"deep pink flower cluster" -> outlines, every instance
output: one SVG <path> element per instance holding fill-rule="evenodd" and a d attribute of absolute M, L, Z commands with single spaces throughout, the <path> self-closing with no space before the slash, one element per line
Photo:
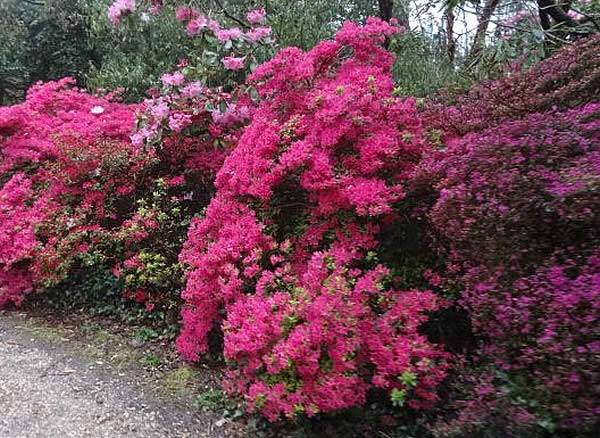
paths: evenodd
<path fill-rule="evenodd" d="M 307 52 L 288 47 L 254 71 L 245 87 L 237 84 L 248 64 L 255 62 L 256 41 L 271 41 L 263 9 L 248 12 L 249 29 L 228 28 L 190 8 L 179 8 L 175 15 L 192 36 L 210 30 L 209 42 L 218 48 L 206 80 L 188 59 L 162 77 L 162 86 L 140 105 L 124 105 L 111 97 L 92 96 L 74 87 L 70 78 L 32 87 L 24 103 L 0 109 L 0 305 L 20 305 L 28 292 L 61 282 L 84 258 L 98 260 L 119 278 L 127 297 L 153 312 L 156 307 L 179 309 L 182 269 L 177 258 L 189 220 L 208 206 L 191 224 L 179 261 L 186 266 L 182 330 L 176 348 L 192 362 L 208 350 L 210 331 L 221 330 L 228 369 L 225 388 L 271 420 L 333 411 L 364 404 L 372 393 L 389 396 L 394 405 L 418 409 L 432 407 L 449 366 L 449 355 L 423 334 L 431 312 L 446 311 L 447 301 L 407 280 L 392 249 L 397 233 L 411 234 L 414 204 L 427 220 L 446 268 L 444 273 L 417 256 L 419 282 L 458 297 L 455 304 L 467 311 L 480 350 L 457 370 L 470 393 L 455 394 L 458 419 L 437 423 L 438 434 L 472 434 L 482 427 L 528 437 L 535 428 L 584 431 L 591 428 L 598 413 L 600 266 L 600 109 L 597 99 L 598 37 L 572 45 L 531 70 L 479 85 L 453 102 L 430 103 L 424 114 L 430 128 L 441 130 L 441 148 L 433 151 L 424 140 L 426 131 L 413 100 L 395 97 L 391 69 L 393 58 L 382 46 L 400 29 L 375 18 L 360 26 L 347 22 L 334 37 Z M 134 1 L 118 0 L 111 9 L 116 21 L 136 7 Z M 208 88 L 214 77 L 227 83 L 224 87 Z"/>
<path fill-rule="evenodd" d="M 489 341 L 482 347 L 481 354 L 488 362 L 482 370 L 482 364 L 464 375 L 463 387 L 472 388 L 468 397 L 459 399 L 453 407 L 458 411 L 455 419 L 436 424 L 435 431 L 438 436 L 459 436 L 497 429 L 499 433 L 511 433 L 515 436 L 530 436 L 537 427 L 550 432 L 572 430 L 582 434 L 593 429 L 598 417 L 598 357 L 600 353 L 600 343 L 598 339 L 598 315 L 600 308 L 600 251 L 596 248 L 589 257 L 563 258 L 563 262 L 551 261 L 531 275 L 517 280 L 513 284 L 490 281 L 478 289 L 479 297 L 470 296 L 466 301 L 476 303 L 472 307 L 480 322 L 479 329 L 489 335 Z"/>
<path fill-rule="evenodd" d="M 507 122 L 481 133 L 471 134 L 448 144 L 447 150 L 431 157 L 422 167 L 439 176 L 436 188 L 439 197 L 431 213 L 434 225 L 442 231 L 452 246 L 452 255 L 463 260 L 473 260 L 491 265 L 505 258 L 521 270 L 530 262 L 536 263 L 570 242 L 575 244 L 584 238 L 594 240 L 593 225 L 598 219 L 596 212 L 600 206 L 594 192 L 599 182 L 599 151 L 600 107 L 596 103 L 566 112 L 551 112 L 531 115 L 523 119 Z M 593 234 L 580 235 L 581 229 Z"/>
<path fill-rule="evenodd" d="M 0 107 L 0 152 L 3 158 L 0 164 L 0 172 L 5 172 L 14 167 L 27 162 L 38 162 L 56 157 L 59 152 L 55 138 L 58 134 L 64 141 L 68 139 L 89 142 L 103 139 L 120 140 L 127 140 L 134 122 L 134 107 L 126 105 L 103 98 L 90 95 L 74 87 L 75 81 L 69 77 L 59 81 L 34 85 L 28 92 L 26 102 L 10 107 Z"/>
<path fill-rule="evenodd" d="M 95 97 L 73 87 L 73 80 L 68 79 L 35 86 L 30 90 L 24 103 L 10 107 L 0 108 L 0 152 L 3 158 L 0 170 L 7 180 L 0 189 L 0 272 L 0 306 L 9 303 L 20 304 L 24 293 L 31 291 L 34 286 L 60 280 L 75 256 L 88 250 L 90 244 L 103 229 L 100 224 L 115 220 L 117 212 L 115 204 L 119 198 L 128 197 L 135 189 L 135 174 L 152 159 L 150 155 L 143 155 L 129 144 L 128 137 L 133 126 L 135 107 L 121 104 L 105 98 Z"/>
<path fill-rule="evenodd" d="M 21 173 L 16 173 L 0 190 L 0 307 L 9 302 L 20 304 L 25 293 L 30 291 L 32 287 L 30 275 L 22 266 L 24 261 L 28 261 L 33 255 L 38 243 L 35 234 L 35 227 L 44 219 L 44 200 L 32 201 L 32 185 L 31 180 Z"/>
<path fill-rule="evenodd" d="M 226 383 L 231 392 L 245 395 L 250 408 L 261 412 L 270 419 L 337 410 L 364 403 L 369 388 L 381 388 L 414 408 L 429 407 L 436 399 L 436 387 L 445 375 L 447 356 L 417 331 L 429 313 L 442 305 L 431 291 L 395 290 L 391 285 L 392 276 L 388 267 L 367 262 L 367 253 L 377 251 L 380 224 L 395 221 L 395 203 L 403 198 L 405 181 L 423 152 L 422 129 L 413 101 L 392 98 L 393 82 L 390 72 L 393 59 L 382 47 L 384 39 L 399 30 L 375 18 L 362 27 L 347 22 L 332 41 L 325 41 L 306 53 L 294 48 L 283 49 L 273 60 L 259 67 L 250 78 L 262 99 L 240 141 L 217 175 L 217 192 L 204 217 L 194 221 L 180 259 L 190 267 L 184 293 L 183 328 L 176 345 L 185 359 L 196 360 L 206 351 L 209 332 L 220 322 L 224 335 L 224 354 L 230 369 Z"/>

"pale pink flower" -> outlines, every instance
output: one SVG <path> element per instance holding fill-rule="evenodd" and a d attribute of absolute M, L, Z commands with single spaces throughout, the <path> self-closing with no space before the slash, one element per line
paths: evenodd
<path fill-rule="evenodd" d="M 134 12 L 136 8 L 135 0 L 116 0 L 111 5 L 108 10 L 108 17 L 111 22 L 115 25 L 119 24 L 121 17 L 126 14 Z"/>
<path fill-rule="evenodd" d="M 185 78 L 183 74 L 180 72 L 176 72 L 171 74 L 165 73 L 167 74 L 162 75 L 161 79 L 164 85 L 169 85 L 176 86 L 180 85 L 184 82 Z"/>
<path fill-rule="evenodd" d="M 145 138 L 143 133 L 141 132 L 136 132 L 130 136 L 130 139 L 133 145 L 139 147 L 143 145 Z"/>
<path fill-rule="evenodd" d="M 169 107 L 166 102 L 160 102 L 151 107 L 150 111 L 153 117 L 157 119 L 157 120 L 161 120 L 165 118 L 169 115 L 170 110 Z"/>
<path fill-rule="evenodd" d="M 191 116 L 187 114 L 181 113 L 175 113 L 170 116 L 169 121 L 169 127 L 172 131 L 176 132 L 180 132 L 182 130 L 191 123 Z"/>
<path fill-rule="evenodd" d="M 196 15 L 195 11 L 189 7 L 180 7 L 176 9 L 175 16 L 176 20 L 180 22 L 185 22 L 190 20 L 194 18 Z"/>
<path fill-rule="evenodd" d="M 243 35 L 243 33 L 240 29 L 236 27 L 237 28 L 225 29 L 221 29 L 215 33 L 215 35 L 220 42 L 225 42 L 229 40 L 233 40 L 238 39 Z"/>
<path fill-rule="evenodd" d="M 268 38 L 271 34 L 273 30 L 269 27 L 257 27 L 252 29 L 245 33 L 246 38 L 252 42 L 257 42 L 264 39 Z"/>
<path fill-rule="evenodd" d="M 191 36 L 197 35 L 200 31 L 208 26 L 208 19 L 204 16 L 201 15 L 189 21 L 189 22 L 186 28 L 187 34 Z"/>
<path fill-rule="evenodd" d="M 239 70 L 243 68 L 244 68 L 245 57 L 226 57 L 222 59 L 222 62 L 225 68 L 229 70 Z"/>
<path fill-rule="evenodd" d="M 265 21 L 266 17 L 266 13 L 265 9 L 256 9 L 249 12 L 248 12 L 246 17 L 249 23 L 252 24 L 263 24 Z"/>
<path fill-rule="evenodd" d="M 215 21 L 216 20 L 209 19 L 208 22 L 207 27 L 215 34 L 221 30 L 221 26 L 220 26 L 219 22 Z"/>
<path fill-rule="evenodd" d="M 190 83 L 184 87 L 181 91 L 181 95 L 188 98 L 196 97 L 202 94 L 203 90 L 203 87 L 201 83 L 197 81 Z"/>

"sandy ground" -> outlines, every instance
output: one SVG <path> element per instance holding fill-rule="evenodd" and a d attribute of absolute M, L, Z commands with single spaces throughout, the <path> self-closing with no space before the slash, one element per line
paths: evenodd
<path fill-rule="evenodd" d="M 34 337 L 20 326 L 20 320 L 15 314 L 0 312 L 0 438 L 67 437 L 212 437 L 231 436 L 215 416 L 199 412 L 197 408 L 185 406 L 159 398 L 150 388 L 145 387 L 132 374 L 111 368 L 100 360 L 93 361 L 80 357 L 66 345 L 51 343 Z"/>

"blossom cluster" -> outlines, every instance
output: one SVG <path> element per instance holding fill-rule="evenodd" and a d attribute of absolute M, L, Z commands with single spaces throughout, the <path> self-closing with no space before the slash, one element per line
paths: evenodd
<path fill-rule="evenodd" d="M 35 235 L 35 226 L 44 219 L 44 200 L 39 200 L 32 204 L 31 181 L 23 173 L 18 173 L 6 182 L 0 191 L 0 307 L 10 302 L 17 304 L 22 302 L 24 294 L 30 291 L 32 287 L 32 281 L 29 272 L 21 266 L 23 260 L 27 260 L 31 258 L 38 244 Z"/>
<path fill-rule="evenodd" d="M 182 330 L 175 344 L 184 359 L 195 361 L 208 351 L 210 334 L 222 334 L 222 353 L 227 363 L 225 387 L 270 420 L 337 411 L 387 397 L 392 405 L 418 410 L 432 407 L 440 396 L 440 385 L 457 359 L 451 395 L 457 417 L 436 423 L 436 434 L 475 435 L 480 427 L 531 437 L 540 427 L 549 431 L 590 431 L 597 416 L 600 286 L 600 106 L 597 101 L 598 36 L 573 44 L 530 70 L 480 84 L 463 96 L 442 96 L 419 112 L 414 99 L 396 97 L 391 70 L 394 59 L 383 47 L 401 29 L 373 17 L 362 26 L 346 22 L 334 37 L 306 52 L 290 46 L 253 70 L 245 84 L 241 85 L 259 47 L 272 43 L 264 9 L 248 11 L 246 28 L 230 27 L 187 6 L 175 11 L 175 18 L 186 25 L 187 34 L 214 46 L 195 60 L 183 59 L 139 105 L 122 104 L 115 93 L 97 97 L 75 87 L 71 78 L 33 86 L 22 104 L 0 108 L 0 306 L 21 305 L 28 293 L 59 284 L 84 265 L 111 270 L 126 297 L 143 311 L 181 313 Z M 475 353 L 452 359 L 446 351 L 462 351 L 430 328 L 458 309 L 466 314 L 472 333 L 460 332 L 461 346 Z M 108 12 L 114 24 L 141 6 L 132 0 L 117 0 Z M 435 149 L 426 138 L 440 130 Z"/>
<path fill-rule="evenodd" d="M 257 9 L 248 12 L 246 18 L 249 25 L 248 29 L 244 30 L 238 27 L 226 27 L 217 20 L 202 14 L 194 8 L 185 6 L 177 8 L 175 15 L 177 20 L 185 25 L 188 36 L 195 37 L 209 33 L 216 39 L 219 49 L 224 50 L 227 55 L 222 57 L 221 62 L 225 69 L 234 71 L 244 69 L 247 62 L 254 57 L 255 46 L 259 44 L 272 44 L 272 30 L 267 24 L 265 9 Z"/>
<path fill-rule="evenodd" d="M 75 81 L 69 77 L 58 81 L 35 85 L 30 88 L 25 102 L 11 107 L 0 107 L 0 136 L 3 159 L 0 165 L 0 172 L 5 172 L 10 169 L 28 162 L 38 162 L 50 159 L 59 154 L 59 148 L 54 139 L 58 133 L 65 140 L 76 140 L 86 142 L 104 138 L 119 141 L 127 141 L 134 119 L 134 108 L 105 98 L 92 96 L 74 87 Z"/>
<path fill-rule="evenodd" d="M 136 4 L 135 0 L 115 0 L 111 5 L 108 10 L 108 18 L 114 25 L 118 25 L 122 17 L 127 14 L 132 13 L 136 10 Z"/>
<path fill-rule="evenodd" d="M 184 297 L 183 328 L 176 345 L 185 358 L 196 361 L 208 348 L 208 337 L 214 326 L 221 326 L 224 337 L 224 355 L 229 365 L 227 390 L 245 397 L 250 408 L 261 412 L 271 420 L 332 411 L 365 403 L 369 389 L 380 388 L 414 408 L 428 407 L 437 399 L 436 387 L 445 375 L 447 355 L 419 332 L 420 325 L 443 303 L 428 290 L 400 290 L 393 287 L 393 275 L 385 265 L 367 262 L 367 253 L 378 249 L 378 231 L 382 223 L 395 220 L 395 204 L 404 197 L 404 182 L 423 152 L 422 129 L 413 101 L 392 98 L 393 84 L 390 71 L 393 60 L 381 44 L 399 30 L 375 18 L 362 27 L 347 22 L 332 41 L 325 41 L 306 53 L 294 48 L 283 49 L 274 59 L 256 69 L 250 78 L 261 99 L 237 145 L 216 176 L 217 192 L 203 217 L 194 220 L 180 258 L 189 268 Z"/>
<path fill-rule="evenodd" d="M 162 80 L 164 87 L 163 92 L 157 92 L 143 102 L 137 114 L 137 128 L 131 136 L 132 143 L 141 148 L 155 149 L 163 160 L 169 163 L 171 170 L 175 172 L 192 171 L 201 172 L 204 178 L 211 181 L 227 156 L 236 143 L 242 128 L 249 121 L 252 105 L 248 98 L 236 90 L 227 93 L 220 88 L 210 88 L 202 85 L 199 81 L 187 79 L 180 71 L 163 75 Z"/>
<path fill-rule="evenodd" d="M 111 220 L 116 213 L 114 204 L 118 198 L 126 196 L 134 190 L 132 174 L 137 173 L 148 159 L 129 147 L 128 138 L 134 119 L 134 108 L 105 98 L 92 96 L 72 86 L 74 82 L 69 78 L 32 87 L 24 103 L 0 109 L 1 170 L 4 177 L 9 177 L 0 190 L 1 208 L 0 225 L 2 229 L 0 269 L 3 273 L 0 285 L 0 303 L 20 304 L 24 293 L 29 292 L 37 285 L 59 280 L 77 253 L 85 252 L 103 220 Z"/>

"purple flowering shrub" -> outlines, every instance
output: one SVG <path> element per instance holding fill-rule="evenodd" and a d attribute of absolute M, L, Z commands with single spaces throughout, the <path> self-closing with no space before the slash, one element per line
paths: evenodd
<path fill-rule="evenodd" d="M 431 156 L 422 164 L 419 177 L 431 178 L 438 197 L 430 211 L 430 219 L 447 259 L 447 281 L 462 289 L 459 301 L 469 313 L 473 329 L 482 342 L 475 362 L 480 368 L 469 377 L 475 388 L 470 399 L 465 400 L 458 420 L 451 423 L 461 432 L 477 423 L 496 422 L 502 417 L 504 430 L 523 431 L 538 428 L 582 431 L 592 426 L 598 414 L 598 373 L 600 358 L 598 307 L 600 303 L 599 249 L 600 225 L 600 104 L 590 104 L 569 111 L 534 114 L 450 141 L 446 149 Z M 453 430 L 448 423 L 439 430 Z"/>

